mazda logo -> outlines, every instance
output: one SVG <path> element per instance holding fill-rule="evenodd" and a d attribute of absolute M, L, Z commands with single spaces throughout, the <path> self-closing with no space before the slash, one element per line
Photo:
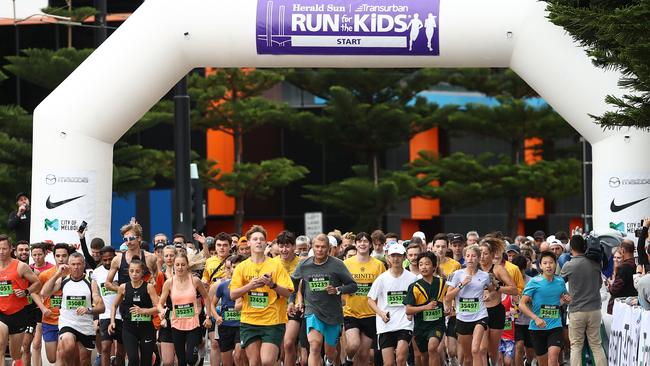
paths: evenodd
<path fill-rule="evenodd" d="M 617 177 L 611 177 L 609 180 L 609 186 L 612 188 L 616 188 L 620 186 L 621 184 L 621 180 Z"/>
<path fill-rule="evenodd" d="M 56 182 L 56 176 L 52 174 L 48 174 L 47 176 L 46 174 L 45 180 L 46 184 L 51 185 L 55 184 Z"/>

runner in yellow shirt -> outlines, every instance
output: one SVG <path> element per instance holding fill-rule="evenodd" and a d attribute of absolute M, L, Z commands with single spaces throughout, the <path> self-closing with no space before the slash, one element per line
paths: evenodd
<path fill-rule="evenodd" d="M 243 306 L 240 319 L 241 324 L 240 333 L 241 346 L 245 349 L 250 366 L 272 366 L 277 359 L 282 341 L 287 321 L 286 300 L 294 290 L 292 282 L 287 272 L 281 264 L 264 255 L 267 234 L 265 228 L 255 225 L 246 234 L 252 256 L 235 268 L 230 286 L 230 295 L 232 300 L 243 297 Z"/>
<path fill-rule="evenodd" d="M 446 234 L 441 233 L 434 236 L 433 241 L 433 249 L 434 253 L 438 256 L 438 267 L 446 279 L 450 275 L 457 270 L 461 269 L 461 264 L 457 261 L 453 259 L 446 256 L 446 254 L 448 247 L 448 239 Z"/>
<path fill-rule="evenodd" d="M 284 365 L 295 365 L 296 359 L 296 346 L 302 319 L 302 313 L 297 313 L 291 302 L 285 310 L 289 316 L 283 341 L 284 359 Z M 274 261 L 282 265 L 290 276 L 293 272 L 300 262 L 300 258 L 295 253 L 295 235 L 291 232 L 286 230 L 279 233 L 276 239 L 279 251 L 279 255 L 273 258 Z"/>
<path fill-rule="evenodd" d="M 357 292 L 346 296 L 343 309 L 346 344 L 346 365 L 350 366 L 353 362 L 357 366 L 367 366 L 369 362 L 370 351 L 371 347 L 376 348 L 376 330 L 375 313 L 368 304 L 367 296 L 373 282 L 385 269 L 383 262 L 370 256 L 371 242 L 371 236 L 364 232 L 360 232 L 356 236 L 357 255 L 345 260 L 344 263 L 352 275 L 358 286 Z"/>

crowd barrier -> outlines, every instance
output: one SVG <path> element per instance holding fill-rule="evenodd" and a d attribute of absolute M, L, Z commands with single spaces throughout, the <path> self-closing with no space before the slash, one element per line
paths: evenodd
<path fill-rule="evenodd" d="M 608 363 L 612 366 L 634 365 L 645 366 L 650 366 L 650 311 L 646 311 L 638 306 L 631 306 L 618 299 L 614 304 L 612 316 L 611 329 L 609 336 Z"/>

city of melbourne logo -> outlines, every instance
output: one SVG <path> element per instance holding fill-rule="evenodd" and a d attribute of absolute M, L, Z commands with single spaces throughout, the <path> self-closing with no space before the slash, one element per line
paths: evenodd
<path fill-rule="evenodd" d="M 52 219 L 52 220 L 45 218 L 44 223 L 44 229 L 47 231 L 51 230 L 56 231 L 58 231 L 60 228 L 59 220 L 57 219 Z"/>
<path fill-rule="evenodd" d="M 620 232 L 625 232 L 625 226 L 624 222 L 617 222 L 619 223 L 610 222 L 609 225 L 610 228 L 616 230 Z"/>

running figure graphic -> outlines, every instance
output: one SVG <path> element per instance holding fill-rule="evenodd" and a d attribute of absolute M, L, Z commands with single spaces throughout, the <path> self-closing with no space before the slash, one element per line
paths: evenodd
<path fill-rule="evenodd" d="M 435 32 L 436 24 L 436 18 L 438 18 L 431 13 L 427 13 L 429 14 L 425 20 L 424 26 L 427 39 L 427 46 L 429 50 L 429 51 L 433 51 L 432 44 L 433 46 L 433 36 Z"/>
<path fill-rule="evenodd" d="M 419 18 L 419 14 L 415 13 L 412 20 L 410 21 L 409 26 L 410 30 L 409 41 L 409 51 L 412 51 L 412 48 L 413 44 L 418 37 L 420 30 L 424 26 L 422 22 Z"/>

